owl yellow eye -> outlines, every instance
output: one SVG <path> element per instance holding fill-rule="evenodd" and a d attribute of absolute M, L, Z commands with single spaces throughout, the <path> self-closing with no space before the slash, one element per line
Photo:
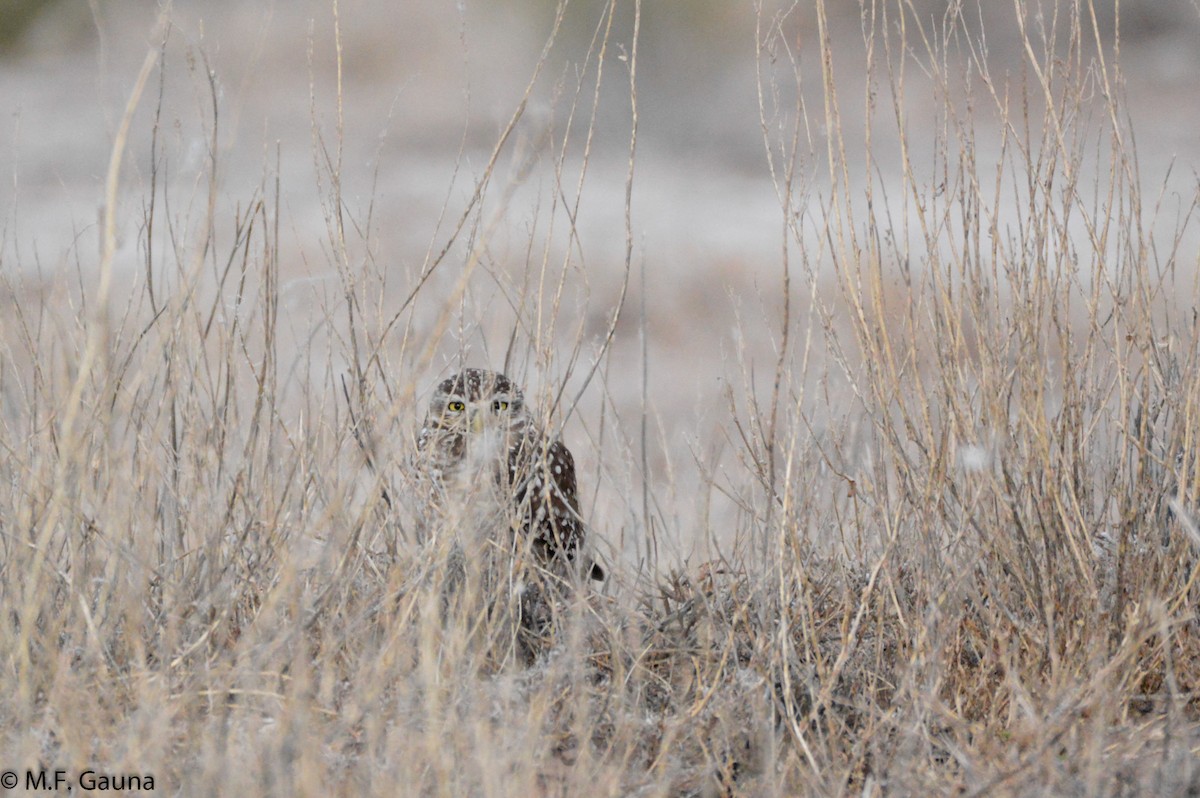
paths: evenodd
<path fill-rule="evenodd" d="M 446 408 L 451 412 L 457 413 L 462 412 L 465 408 L 464 402 L 455 400 L 448 403 Z"/>
<path fill-rule="evenodd" d="M 492 408 L 495 412 L 499 412 L 505 410 L 509 407 L 509 402 L 501 400 L 497 400 L 493 402 Z"/>

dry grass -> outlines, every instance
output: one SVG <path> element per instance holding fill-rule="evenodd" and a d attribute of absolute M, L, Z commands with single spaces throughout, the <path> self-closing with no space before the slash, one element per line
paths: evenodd
<path fill-rule="evenodd" d="M 191 73 L 209 94 L 207 177 L 181 205 L 153 166 L 140 203 L 139 274 L 131 291 L 112 281 L 121 137 L 113 161 L 99 266 L 39 280 L 21 263 L 3 270 L 0 564 L 0 767 L 152 774 L 161 794 L 667 795 L 1192 794 L 1199 788 L 1200 706 L 1198 385 L 1195 254 L 1181 249 L 1197 197 L 1146 197 L 1123 107 L 1119 49 L 1093 26 L 1089 2 L 1042 15 L 1017 2 L 1021 70 L 994 75 L 980 33 L 952 13 L 934 21 L 904 4 L 866 3 L 860 53 L 834 52 L 822 3 L 811 17 L 759 11 L 761 127 L 781 210 L 780 286 L 767 319 L 742 325 L 747 340 L 770 333 L 769 368 L 730 358 L 725 460 L 696 443 L 701 529 L 672 526 L 680 469 L 657 442 L 644 347 L 613 348 L 646 333 L 635 208 L 626 191 L 622 278 L 597 277 L 575 234 L 605 82 L 621 86 L 630 101 L 627 187 L 637 180 L 636 38 L 637 4 L 605 7 L 573 84 L 553 75 L 557 112 L 536 138 L 516 144 L 527 101 L 522 100 L 462 203 L 452 197 L 425 261 L 398 275 L 373 258 L 374 220 L 342 197 L 342 95 L 327 118 L 314 107 L 314 151 L 326 208 L 329 273 L 307 321 L 290 304 L 307 283 L 280 273 L 287 239 L 274 175 L 229 218 L 218 218 L 220 103 L 200 59 Z M 582 454 L 595 537 L 612 577 L 601 590 L 559 600 L 553 630 L 525 664 L 506 591 L 447 591 L 455 554 L 445 535 L 419 535 L 399 475 L 428 386 L 464 359 L 526 378 L 537 403 Z M 530 180 L 550 181 L 523 240 L 511 241 L 504 217 Z M 686 540 L 712 540 L 707 557 L 680 567 L 657 554 Z M 910 139 L 914 82 L 932 115 Z M 866 76 L 861 97 L 839 96 L 841 69 Z M 865 135 L 841 121 L 850 105 L 865 108 Z M 129 107 L 154 106 L 154 72 Z M 159 141 L 158 115 L 127 135 Z M 524 97 L 545 89 L 545 53 Z M 1170 200 L 1180 208 L 1173 234 L 1160 231 Z M 146 63 L 167 71 L 167 45 Z"/>

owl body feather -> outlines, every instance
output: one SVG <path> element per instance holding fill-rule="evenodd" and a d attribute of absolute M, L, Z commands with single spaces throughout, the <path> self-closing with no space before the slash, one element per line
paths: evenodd
<path fill-rule="evenodd" d="M 418 456 L 436 494 L 434 503 L 458 511 L 463 526 L 506 528 L 516 534 L 515 543 L 526 545 L 540 567 L 564 576 L 581 572 L 594 579 L 604 579 L 603 570 L 580 556 L 586 531 L 578 510 L 577 486 L 573 456 L 562 441 L 546 435 L 527 410 L 521 390 L 503 374 L 479 369 L 468 369 L 441 382 L 436 389 L 417 441 Z"/>

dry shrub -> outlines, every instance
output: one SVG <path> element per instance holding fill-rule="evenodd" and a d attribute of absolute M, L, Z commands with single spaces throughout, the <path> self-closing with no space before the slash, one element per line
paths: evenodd
<path fill-rule="evenodd" d="M 184 231 L 168 213 L 169 186 L 151 181 L 143 202 L 142 275 L 132 296 L 112 299 L 113 240 L 94 271 L 42 280 L 6 273 L 0 370 L 4 426 L 0 647 L 4 766 L 153 774 L 159 791 L 184 794 L 709 795 L 952 794 L 1183 794 L 1196 790 L 1198 499 L 1195 261 L 1182 246 L 1196 198 L 1185 199 L 1178 235 L 1159 241 L 1157 199 L 1146 199 L 1123 109 L 1119 54 L 1083 2 L 1042 12 L 1017 2 L 1018 73 L 1002 74 L 958 3 L 935 21 L 906 4 L 863 3 L 860 51 L 835 52 L 823 3 L 812 12 L 759 10 L 761 125 L 786 229 L 770 375 L 733 361 L 726 437 L 738 462 L 696 464 L 729 509 L 703 529 L 671 528 L 658 502 L 674 488 L 650 477 L 653 430 L 620 420 L 615 394 L 649 396 L 634 364 L 612 362 L 612 340 L 632 330 L 626 299 L 637 274 L 629 194 L 622 279 L 600 309 L 577 294 L 572 233 L 583 183 L 543 212 L 561 228 L 531 238 L 519 267 L 503 270 L 488 254 L 506 207 L 536 168 L 536 152 L 504 189 L 490 183 L 547 57 L 461 208 L 448 203 L 438 243 L 399 286 L 370 255 L 370 233 L 342 199 L 340 137 L 315 126 L 336 295 L 323 297 L 311 328 L 297 327 L 281 297 L 279 186 L 269 177 L 228 225 L 216 218 L 218 103 L 206 72 L 192 74 L 213 92 L 207 216 Z M 539 408 L 563 425 L 590 391 L 601 396 L 596 456 L 619 487 L 639 542 L 612 558 L 607 586 L 539 596 L 547 620 L 531 638 L 519 589 L 472 575 L 471 553 L 420 529 L 398 485 L 430 375 L 484 352 L 495 366 L 534 378 Z M 606 50 L 639 9 L 609 4 L 599 16 L 575 86 L 554 87 L 570 121 L 546 133 L 559 192 L 565 167 L 587 166 Z M 712 540 L 712 560 L 675 569 L 651 555 L 669 537 Z M 623 50 L 633 110 L 627 181 L 635 180 L 637 47 Z M 907 127 L 915 96 L 935 99 L 926 143 Z M 846 84 L 862 89 L 865 119 L 847 121 Z M 105 225 L 114 215 L 119 156 L 113 165 Z M 802 70 L 795 36 L 820 57 Z M 588 322 L 566 330 L 572 302 Z M 146 64 L 166 70 L 166 44 Z M 848 61 L 861 82 L 839 82 Z M 885 177 L 884 151 L 900 166 Z"/>

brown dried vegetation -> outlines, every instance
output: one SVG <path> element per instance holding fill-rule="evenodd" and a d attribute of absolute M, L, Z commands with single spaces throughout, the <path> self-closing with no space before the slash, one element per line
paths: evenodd
<path fill-rule="evenodd" d="M 860 159 L 847 151 L 822 3 L 807 29 L 764 8 L 758 29 L 762 125 L 784 224 L 780 287 L 766 322 L 768 369 L 730 358 L 723 462 L 702 442 L 691 450 L 704 482 L 705 529 L 674 528 L 662 508 L 678 465 L 616 395 L 635 393 L 639 363 L 612 362 L 612 342 L 637 316 L 624 304 L 639 290 L 631 224 L 621 286 L 602 314 L 572 293 L 578 265 L 531 232 L 525 261 L 499 263 L 488 251 L 500 216 L 484 208 L 495 166 L 508 144 L 505 130 L 459 218 L 452 208 L 426 261 L 405 276 L 389 275 L 370 255 L 370 233 L 341 198 L 336 136 L 315 135 L 327 198 L 330 264 L 339 288 L 314 330 L 295 329 L 281 285 L 278 189 L 269 179 L 229 225 L 205 218 L 197 235 L 172 228 L 156 182 L 143 201 L 142 276 L 128 298 L 111 284 L 115 242 L 109 235 L 87 289 L 5 273 L 0 358 L 0 508 L 0 766 L 152 773 L 169 794 L 354 795 L 1185 795 L 1199 790 L 1200 574 L 1196 256 L 1181 248 L 1197 197 L 1184 198 L 1175 236 L 1155 238 L 1159 200 L 1144 197 L 1122 104 L 1118 52 L 1089 24 L 1089 2 L 1061 8 L 1052 20 L 1016 3 L 1025 73 L 1006 82 L 990 72 L 982 41 L 951 12 L 931 29 L 905 4 L 863 4 L 866 130 L 894 116 L 889 145 L 866 139 Z M 542 375 L 541 408 L 563 424 L 583 407 L 602 419 L 583 423 L 594 453 L 580 467 L 618 501 L 589 500 L 596 539 L 637 538 L 609 558 L 607 585 L 545 596 L 551 624 L 523 638 L 521 587 L 454 577 L 466 552 L 413 526 L 399 481 L 422 396 L 455 335 L 490 354 L 494 363 Z M 904 120 L 915 71 L 940 105 L 919 163 Z M 659 562 L 653 554 L 671 538 L 710 541 L 704 564 Z M 802 78 L 792 36 L 820 55 L 818 87 Z M 902 167 L 896 183 L 863 166 L 890 146 Z M 606 21 L 637 6 L 607 6 L 592 47 L 616 46 Z M 595 52 L 582 60 L 576 104 L 587 105 Z M 592 332 L 560 322 L 575 301 Z M 622 52 L 630 88 L 636 84 L 637 47 Z M 146 78 L 166 67 L 167 46 L 147 60 Z M 579 164 L 564 140 L 553 163 Z M 116 211 L 113 177 L 102 234 Z M 468 318 L 486 305 L 499 321 Z M 981 156 L 981 131 L 998 144 Z"/>

